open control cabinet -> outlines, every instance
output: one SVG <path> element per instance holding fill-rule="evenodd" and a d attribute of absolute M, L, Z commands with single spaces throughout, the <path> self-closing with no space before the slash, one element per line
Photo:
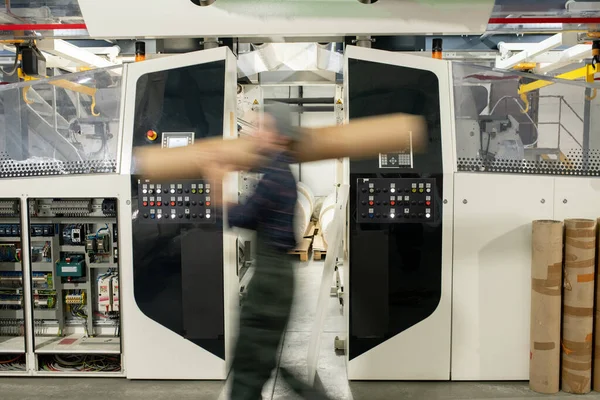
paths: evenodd
<path fill-rule="evenodd" d="M 0 199 L 0 375 L 11 374 L 23 374 L 27 372 L 24 309 L 24 298 L 23 267 L 21 255 L 22 248 L 21 239 L 20 210 L 19 199 Z"/>
<path fill-rule="evenodd" d="M 32 198 L 28 200 L 28 207 L 31 277 L 31 301 L 33 312 L 33 347 L 37 362 L 36 370 L 52 373 L 117 373 L 121 372 L 120 307 L 117 202 L 116 198 L 80 198 L 76 199 Z"/>

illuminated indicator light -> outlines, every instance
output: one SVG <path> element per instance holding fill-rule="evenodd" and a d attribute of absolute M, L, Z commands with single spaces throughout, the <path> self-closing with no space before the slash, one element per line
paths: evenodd
<path fill-rule="evenodd" d="M 209 202 L 208 200 L 205 204 L 206 206 L 210 206 L 211 204 L 210 200 Z"/>
<path fill-rule="evenodd" d="M 176 214 L 171 214 L 171 219 L 175 219 L 176 218 Z"/>
<path fill-rule="evenodd" d="M 170 205 L 171 203 L 171 206 L 175 206 L 176 204 L 176 202 L 175 201 L 171 201 Z"/>
<path fill-rule="evenodd" d="M 199 189 L 198 192 L 200 194 L 204 193 L 203 192 L 203 189 Z"/>
<path fill-rule="evenodd" d="M 426 218 L 430 218 L 430 214 L 426 214 Z"/>
<path fill-rule="evenodd" d="M 150 202 L 150 206 L 154 206 L 155 204 L 155 202 Z"/>
<path fill-rule="evenodd" d="M 160 219 L 162 218 L 162 214 L 158 214 L 157 218 Z"/>
<path fill-rule="evenodd" d="M 417 191 L 416 187 L 415 189 L 414 187 L 412 190 L 413 193 L 416 193 Z"/>
<path fill-rule="evenodd" d="M 162 204 L 161 200 L 160 202 L 159 200 L 156 204 L 158 205 L 156 206 L 161 206 Z"/>
<path fill-rule="evenodd" d="M 211 214 L 206 214 L 206 218 L 211 218 Z"/>
<path fill-rule="evenodd" d="M 150 217 L 151 219 L 155 219 L 155 214 L 151 214 Z"/>
<path fill-rule="evenodd" d="M 158 136 L 156 132 L 153 130 L 148 130 L 146 134 L 147 138 L 152 141 L 156 140 Z"/>
<path fill-rule="evenodd" d="M 196 189 L 192 189 L 191 192 L 193 194 L 197 193 L 196 192 Z"/>
<path fill-rule="evenodd" d="M 374 202 L 373 201 L 369 201 L 369 205 L 372 206 L 374 205 Z"/>
<path fill-rule="evenodd" d="M 147 194 L 148 193 L 147 189 L 143 189 L 142 193 L 143 191 L 143 194 Z"/>
<path fill-rule="evenodd" d="M 430 193 L 432 191 L 430 190 L 432 189 L 428 188 L 426 189 L 427 193 Z"/>
<path fill-rule="evenodd" d="M 390 205 L 393 206 L 397 203 L 394 201 L 390 201 Z"/>
<path fill-rule="evenodd" d="M 146 207 L 148 206 L 148 202 L 143 202 L 143 206 Z"/>
<path fill-rule="evenodd" d="M 390 214 L 390 218 L 393 218 L 391 219 L 395 218 L 395 214 Z"/>
<path fill-rule="evenodd" d="M 374 189 L 372 188 L 370 188 L 369 191 L 370 193 L 374 193 Z"/>
<path fill-rule="evenodd" d="M 431 202 L 429 201 L 427 201 L 425 202 L 426 206 L 430 206 L 431 204 Z"/>
<path fill-rule="evenodd" d="M 422 188 L 418 190 L 420 191 L 418 192 L 423 193 L 424 191 L 424 189 Z"/>

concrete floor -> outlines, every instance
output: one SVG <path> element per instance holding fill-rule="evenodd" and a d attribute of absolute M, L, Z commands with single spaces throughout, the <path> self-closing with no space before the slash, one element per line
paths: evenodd
<path fill-rule="evenodd" d="M 512 383 L 382 382 L 348 382 L 345 373 L 344 358 L 333 351 L 333 339 L 343 332 L 344 322 L 336 299 L 332 299 L 325 328 L 318 371 L 320 381 L 327 393 L 335 400 L 376 400 L 415 399 L 431 400 L 524 399 L 546 397 L 561 399 L 576 397 L 563 394 L 555 396 L 545 396 L 530 392 L 526 382 Z M 226 385 L 222 382 L 192 382 L 130 381 L 118 379 L 1 378 L 0 383 L 0 400 L 38 400 L 42 398 L 59 398 L 65 400 L 105 400 L 109 399 L 146 400 L 188 400 L 226 400 Z M 298 283 L 296 306 L 281 348 L 280 364 L 294 371 L 300 376 L 306 376 L 306 357 L 318 295 L 323 262 L 312 262 L 307 264 L 298 264 L 296 268 Z M 283 382 L 274 376 L 263 391 L 263 400 L 297 399 Z M 593 393 L 583 398 L 600 399 L 600 394 Z"/>

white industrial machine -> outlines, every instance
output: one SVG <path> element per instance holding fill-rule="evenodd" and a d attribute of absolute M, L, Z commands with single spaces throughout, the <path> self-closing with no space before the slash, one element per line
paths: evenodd
<path fill-rule="evenodd" d="M 255 175 L 237 174 L 220 183 L 202 179 L 154 181 L 134 173 L 132 152 L 137 146 L 184 147 L 202 138 L 220 136 L 230 140 L 255 129 L 263 102 L 260 84 L 276 84 L 265 74 L 239 88 L 238 79 L 280 68 L 278 72 L 292 75 L 284 57 L 271 64 L 269 57 L 289 53 L 266 44 L 243 56 L 223 47 L 1 87 L 0 175 L 3 187 L 0 203 L 0 375 L 119 376 L 134 379 L 226 379 L 229 370 L 240 296 L 238 241 L 252 240 L 223 230 L 224 215 L 213 204 L 211 192 L 222 183 L 227 199 L 241 198 L 254 187 Z M 528 74 L 434 59 L 428 54 L 405 54 L 352 46 L 339 49 L 316 44 L 303 62 L 329 73 L 331 85 L 343 86 L 344 95 L 336 94 L 336 111 L 343 107 L 347 120 L 399 112 L 425 115 L 429 130 L 429 148 L 423 155 L 410 148 L 389 150 L 373 159 L 340 161 L 337 182 L 349 191 L 345 243 L 343 306 L 347 321 L 346 352 L 349 380 L 528 380 L 531 220 L 599 217 L 600 131 L 590 120 L 598 111 L 594 83 L 569 83 Z M 331 6 L 317 16 L 297 2 L 281 3 L 267 25 L 253 9 L 260 1 L 219 0 L 207 8 L 187 0 L 165 1 L 78 1 L 92 37 L 204 37 L 210 48 L 223 36 L 323 35 L 333 41 L 340 32 L 365 35 L 404 32 L 482 33 L 494 1 L 478 1 L 465 13 L 462 4 L 435 5 L 417 2 L 348 3 L 344 12 Z M 314 197 L 308 191 L 299 204 L 302 226 L 308 225 Z M 338 238 L 342 225 L 328 216 Z M 371 37 L 356 36 L 356 44 L 372 43 Z M 110 9 L 112 24 L 104 22 Z"/>
<path fill-rule="evenodd" d="M 1 95 L 4 111 L 2 120 L 6 134 L 2 155 L 3 199 L 1 203 L 0 239 L 2 243 L 0 265 L 0 356 L 10 368 L 0 370 L 2 374 L 125 376 L 134 379 L 223 379 L 227 377 L 239 301 L 235 236 L 223 231 L 221 211 L 212 206 L 211 191 L 219 182 L 178 180 L 170 182 L 156 182 L 131 174 L 133 148 L 140 146 L 182 147 L 208 136 L 236 137 L 235 110 L 236 82 L 235 60 L 229 49 L 223 48 L 141 63 L 70 75 L 3 88 Z M 223 195 L 237 198 L 237 176 L 223 183 Z M 171 369 L 154 368 L 150 359 L 173 360 Z"/>

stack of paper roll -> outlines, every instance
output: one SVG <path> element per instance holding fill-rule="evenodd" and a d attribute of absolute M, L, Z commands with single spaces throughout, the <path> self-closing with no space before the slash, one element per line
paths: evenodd
<path fill-rule="evenodd" d="M 562 355 L 562 390 L 569 393 L 584 394 L 591 391 L 592 373 L 593 341 L 595 290 L 596 220 L 576 219 L 567 219 L 565 223 L 564 289 Z"/>
<path fill-rule="evenodd" d="M 312 190 L 306 185 L 300 182 L 297 185 L 298 197 L 296 205 L 295 218 L 295 231 L 296 241 L 300 242 L 304 236 L 309 225 L 313 211 L 315 199 Z"/>
<path fill-rule="evenodd" d="M 323 203 L 319 217 L 320 227 L 320 231 L 322 235 L 323 239 L 325 245 L 327 245 L 330 238 L 329 236 L 331 231 L 330 228 L 332 220 L 333 222 L 334 211 L 336 203 L 336 193 L 332 193 L 327 197 Z"/>
<path fill-rule="evenodd" d="M 563 223 L 559 221 L 540 220 L 533 222 L 532 232 L 531 297 L 530 365 L 530 388 L 536 392 L 548 394 L 558 393 L 560 386 L 560 354 L 562 278 L 563 242 Z"/>

